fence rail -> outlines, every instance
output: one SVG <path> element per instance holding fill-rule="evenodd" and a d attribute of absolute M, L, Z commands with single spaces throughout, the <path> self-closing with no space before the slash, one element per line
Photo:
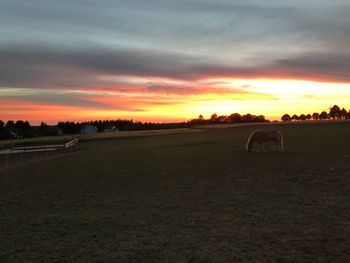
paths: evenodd
<path fill-rule="evenodd" d="M 74 139 L 64 144 L 47 145 L 27 146 L 18 147 L 14 147 L 0 151 L 0 154 L 17 153 L 31 152 L 52 151 L 63 149 L 66 149 L 73 146 L 77 144 L 79 140 L 78 139 Z"/>
<path fill-rule="evenodd" d="M 79 141 L 78 139 L 74 139 L 64 144 L 40 145 L 24 146 L 18 147 L 14 147 L 0 151 L 0 173 L 4 168 L 5 170 L 11 166 L 21 165 L 22 163 L 34 160 L 44 159 L 49 157 L 59 155 L 78 150 L 76 146 Z"/>
<path fill-rule="evenodd" d="M 76 139 L 70 141 L 65 144 L 65 148 L 68 148 L 73 146 L 77 144 L 79 140 L 79 139 L 76 138 Z"/>

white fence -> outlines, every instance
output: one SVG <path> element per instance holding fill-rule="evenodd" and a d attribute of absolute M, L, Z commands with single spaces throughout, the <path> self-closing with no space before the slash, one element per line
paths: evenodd
<path fill-rule="evenodd" d="M 66 153 L 67 151 L 71 152 L 73 147 L 78 143 L 79 139 L 75 139 L 63 144 L 41 145 L 17 147 L 14 147 L 0 151 L 0 173 L 2 168 L 6 169 L 10 166 L 21 164 L 28 161 L 46 158 L 50 156 L 58 155 L 59 154 Z M 77 149 L 74 147 L 74 151 Z"/>
<path fill-rule="evenodd" d="M 78 143 L 78 139 L 74 139 L 64 144 L 48 145 L 31 146 L 15 147 L 8 149 L 7 149 L 0 151 L 0 154 L 19 153 L 39 152 L 53 151 L 58 150 L 66 149 L 75 145 Z"/>

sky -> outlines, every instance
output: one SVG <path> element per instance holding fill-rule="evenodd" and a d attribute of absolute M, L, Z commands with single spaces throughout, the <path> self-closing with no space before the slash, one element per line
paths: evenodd
<path fill-rule="evenodd" d="M 233 113 L 264 115 L 271 120 L 279 119 L 284 113 L 295 114 L 320 112 L 335 104 L 348 109 L 350 104 L 350 2 L 346 0 L 321 1 L 317 0 L 215 0 L 137 0 L 0 0 L 0 119 L 5 121 L 23 119 L 35 124 L 43 121 L 52 124 L 62 121 L 80 121 L 124 118 L 145 121 L 169 122 L 189 120 L 201 114 L 208 118 L 214 112 L 225 115 Z"/>

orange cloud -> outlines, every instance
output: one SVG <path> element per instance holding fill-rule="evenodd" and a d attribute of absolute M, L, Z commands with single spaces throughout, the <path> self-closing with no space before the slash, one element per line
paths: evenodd
<path fill-rule="evenodd" d="M 24 119 L 37 124 L 43 121 L 54 123 L 61 121 L 83 121 L 99 119 L 110 119 L 125 118 L 144 121 L 185 121 L 202 114 L 208 116 L 214 112 L 227 115 L 234 112 L 258 114 L 262 114 L 271 119 L 277 119 L 284 113 L 301 113 L 319 111 L 326 109 L 332 104 L 350 105 L 350 84 L 323 83 L 306 81 L 263 79 L 255 79 L 214 78 L 197 82 L 181 83 L 170 82 L 138 84 L 134 86 L 124 87 L 101 86 L 88 88 L 72 89 L 67 88 L 58 90 L 28 89 L 3 89 L 0 93 L 0 106 L 1 118 L 5 121 L 9 119 Z"/>

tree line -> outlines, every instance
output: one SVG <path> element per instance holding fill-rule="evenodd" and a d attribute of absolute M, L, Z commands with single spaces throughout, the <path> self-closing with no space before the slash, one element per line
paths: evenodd
<path fill-rule="evenodd" d="M 33 131 L 32 127 L 28 121 L 25 121 L 19 120 L 15 122 L 11 120 L 9 120 L 6 124 L 2 121 L 0 119 L 0 139 L 9 139 L 19 137 L 32 137 L 35 135 Z M 22 135 L 17 135 L 20 133 Z"/>
<path fill-rule="evenodd" d="M 315 112 L 312 114 L 302 114 L 298 115 L 294 114 L 292 116 L 288 114 L 284 114 L 281 118 L 282 121 L 293 121 L 314 120 L 327 120 L 332 119 L 334 120 L 339 119 L 337 120 L 346 119 L 350 119 L 350 110 L 348 111 L 344 108 L 340 109 L 339 105 L 335 105 L 330 108 L 328 112 L 326 111 L 322 111 L 321 113 Z"/>
<path fill-rule="evenodd" d="M 172 123 L 166 123 L 144 122 L 123 119 L 109 120 L 99 120 L 84 122 L 58 122 L 57 125 L 49 125 L 43 122 L 38 126 L 33 126 L 27 121 L 19 120 L 15 122 L 9 119 L 6 124 L 0 120 L 0 139 L 25 138 L 39 136 L 46 136 L 64 134 L 79 134 L 85 125 L 90 125 L 96 127 L 98 132 L 102 132 L 112 126 L 117 130 L 122 131 L 152 130 L 157 129 L 187 128 L 200 124 L 217 124 L 230 123 L 253 122 L 265 122 L 267 121 L 263 115 L 258 115 L 258 116 L 250 114 L 241 115 L 238 113 L 234 113 L 230 115 L 218 115 L 214 112 L 207 120 L 201 115 L 197 118 L 186 122 Z"/>
<path fill-rule="evenodd" d="M 96 127 L 98 132 L 103 132 L 106 128 L 113 126 L 120 131 L 131 131 L 144 130 L 161 129 L 186 128 L 200 124 L 224 124 L 237 123 L 260 122 L 269 122 L 264 115 L 258 115 L 233 113 L 229 115 L 218 115 L 217 113 L 213 113 L 208 119 L 204 118 L 203 115 L 199 115 L 198 118 L 192 119 L 186 122 L 172 123 L 166 123 L 144 122 L 123 119 L 111 120 L 100 120 L 84 122 L 60 122 L 56 125 L 51 126 L 43 122 L 38 126 L 32 126 L 28 121 L 18 120 L 16 122 L 9 120 L 6 124 L 0 120 L 0 139 L 22 138 L 38 136 L 45 136 L 63 134 L 76 134 L 80 132 L 84 126 L 89 125 Z M 323 111 L 320 113 L 316 112 L 312 114 L 305 114 L 295 115 L 284 114 L 281 118 L 282 121 L 316 120 L 339 119 L 350 119 L 350 111 L 349 111 L 334 104 L 329 110 L 329 112 Z"/>
<path fill-rule="evenodd" d="M 194 124 L 223 124 L 238 123 L 259 122 L 268 122 L 268 120 L 266 120 L 264 115 L 254 115 L 247 113 L 249 114 L 242 115 L 238 113 L 234 113 L 230 115 L 220 115 L 220 116 L 215 113 L 213 113 L 210 118 L 206 119 L 201 115 L 200 114 L 198 118 L 190 120 L 189 123 Z"/>
<path fill-rule="evenodd" d="M 144 122 L 129 120 L 118 119 L 116 120 L 103 120 L 83 122 L 58 122 L 57 125 L 49 125 L 43 122 L 38 126 L 31 126 L 29 122 L 20 120 L 16 121 L 9 120 L 6 124 L 0 120 L 0 139 L 23 138 L 28 138 L 38 136 L 47 136 L 65 134 L 77 134 L 81 132 L 82 128 L 87 125 L 91 125 L 97 128 L 97 132 L 102 132 L 109 127 L 113 126 L 116 130 L 123 131 L 149 130 L 158 129 L 162 129 L 183 128 L 191 126 L 191 124 L 187 122 L 173 123 L 162 123 Z"/>
<path fill-rule="evenodd" d="M 126 131 L 149 130 L 160 129 L 183 128 L 191 126 L 186 122 L 174 123 L 165 123 L 143 122 L 130 120 L 120 119 L 115 120 L 99 120 L 79 123 L 73 122 L 58 122 L 57 127 L 61 129 L 63 133 L 68 134 L 74 134 L 79 133 L 84 126 L 89 125 L 96 127 L 98 132 L 102 132 L 109 127 L 113 126 L 119 131 Z"/>

